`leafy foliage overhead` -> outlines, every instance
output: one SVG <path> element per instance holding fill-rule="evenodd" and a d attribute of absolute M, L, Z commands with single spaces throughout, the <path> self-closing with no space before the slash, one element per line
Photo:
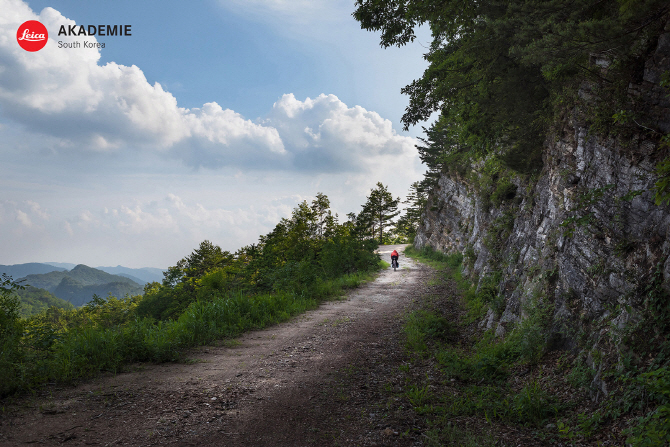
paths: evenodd
<path fill-rule="evenodd" d="M 602 120 L 611 122 L 614 111 L 635 106 L 621 99 L 629 83 L 641 77 L 645 61 L 654 47 L 654 40 L 665 23 L 670 7 L 667 1 L 657 0 L 493 0 L 489 1 L 419 0 L 357 0 L 354 15 L 364 29 L 381 32 L 381 46 L 403 45 L 414 40 L 417 26 L 428 24 L 433 38 L 425 58 L 430 63 L 422 77 L 402 89 L 411 99 L 402 120 L 406 128 L 428 119 L 435 111 L 441 115 L 428 133 L 427 145 L 434 149 L 422 151 L 422 157 L 432 171 L 438 168 L 444 157 L 459 151 L 481 156 L 497 150 L 511 168 L 524 172 L 536 170 L 541 164 L 540 151 L 549 119 L 586 82 L 597 91 L 602 103 L 593 109 L 602 111 Z"/>

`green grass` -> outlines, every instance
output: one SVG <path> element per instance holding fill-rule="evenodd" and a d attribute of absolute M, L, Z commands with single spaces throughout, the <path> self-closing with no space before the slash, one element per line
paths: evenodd
<path fill-rule="evenodd" d="M 405 248 L 404 253 L 410 257 L 418 260 L 430 266 L 439 270 L 443 269 L 447 267 L 454 269 L 460 267 L 464 257 L 460 253 L 446 254 L 433 250 L 431 247 L 425 246 L 418 250 L 411 245 Z"/>
<path fill-rule="evenodd" d="M 406 338 L 406 347 L 412 352 L 419 353 L 424 352 L 428 349 L 427 340 L 436 340 L 445 341 L 452 337 L 456 331 L 452 326 L 448 320 L 433 313 L 423 310 L 410 313 L 406 318 L 406 323 L 404 326 L 404 330 Z"/>
<path fill-rule="evenodd" d="M 410 402 L 414 407 L 418 407 L 422 406 L 431 400 L 431 394 L 427 386 L 420 387 L 412 384 L 405 394 Z"/>
<path fill-rule="evenodd" d="M 418 250 L 411 245 L 404 250 L 406 255 L 423 263 L 437 270 L 439 275 L 446 279 L 449 278 L 455 282 L 463 297 L 467 311 L 466 322 L 470 323 L 480 319 L 486 314 L 490 302 L 492 302 L 491 295 L 497 296 L 495 289 L 497 285 L 487 284 L 477 292 L 476 286 L 469 280 L 462 275 L 462 264 L 464 259 L 463 255 L 459 253 L 445 254 L 435 250 L 428 246 L 425 246 Z M 488 282 L 494 282 L 498 276 L 493 276 Z"/>
<path fill-rule="evenodd" d="M 407 316 L 404 323 L 405 349 L 416 364 L 432 364 L 442 381 L 458 385 L 447 392 L 433 394 L 427 384 L 406 372 L 408 383 L 404 396 L 412 405 L 417 414 L 426 417 L 431 428 L 426 434 L 428 445 L 460 445 L 485 446 L 494 445 L 494 441 L 487 433 L 473 433 L 453 425 L 452 420 L 463 417 L 479 417 L 489 425 L 495 421 L 511 424 L 539 428 L 563 414 L 566 408 L 542 388 L 539 381 L 531 381 L 521 389 L 514 390 L 508 382 L 512 367 L 529 362 L 528 356 L 536 359 L 544 352 L 536 345 L 529 346 L 529 339 L 538 335 L 534 330 L 545 314 L 545 309 L 538 305 L 526 328 L 503 340 L 496 338 L 491 331 L 468 337 L 468 342 L 459 341 L 459 332 L 473 326 L 498 299 L 496 275 L 492 275 L 477 294 L 468 280 L 462 277 L 462 255 L 447 255 L 432 251 L 429 247 L 419 250 L 409 247 L 404 253 L 431 266 L 445 279 L 455 281 L 462 296 L 453 296 L 454 300 L 463 306 L 462 311 L 445 318 L 433 309 L 416 310 Z M 435 305 L 426 301 L 426 307 Z"/>
<path fill-rule="evenodd" d="M 375 275 L 368 272 L 356 272 L 334 279 L 318 282 L 315 286 L 312 294 L 319 300 L 339 297 L 348 291 L 359 287 L 370 280 L 374 279 Z M 386 268 L 389 265 L 380 260 L 380 269 Z"/>
<path fill-rule="evenodd" d="M 507 381 L 510 368 L 522 360 L 517 341 L 498 341 L 488 332 L 468 351 L 450 345 L 449 341 L 455 334 L 454 324 L 430 311 L 420 310 L 408 315 L 404 327 L 407 352 L 414 358 L 435 362 L 437 370 L 445 380 L 456 379 L 460 385 L 457 393 L 447 393 L 440 397 L 433 395 L 425 384 L 411 381 L 404 394 L 418 414 L 432 414 L 452 417 L 479 416 L 489 421 L 496 420 L 528 426 L 539 427 L 558 416 L 564 408 L 555 398 L 543 390 L 537 381 L 531 382 L 518 392 L 513 391 Z M 446 429 L 438 424 L 436 433 Z M 409 374 L 409 368 L 404 372 Z"/>
<path fill-rule="evenodd" d="M 547 352 L 547 336 L 554 311 L 553 304 L 541 289 L 534 290 L 523 306 L 524 319 L 508 328 L 505 339 L 497 339 L 490 331 L 477 335 L 476 325 L 490 308 L 499 316 L 507 302 L 499 293 L 500 271 L 479 280 L 479 291 L 462 274 L 458 256 L 433 252 L 429 247 L 418 250 L 409 247 L 406 254 L 435 268 L 438 279 L 431 282 L 434 287 L 451 280 L 455 282 L 461 295 L 453 298 L 463 306 L 459 321 L 450 321 L 454 328 L 468 329 L 468 341 L 457 344 L 441 341 L 429 335 L 426 329 L 434 317 L 429 311 L 415 311 L 405 322 L 406 349 L 417 366 L 422 363 L 434 364 L 442 377 L 457 387 L 448 389 L 441 400 L 428 396 L 414 409 L 417 414 L 427 418 L 434 427 L 426 434 L 434 445 L 470 445 L 463 441 L 453 441 L 450 436 L 461 436 L 449 422 L 459 417 L 481 417 L 490 425 L 496 421 L 528 427 L 539 437 L 592 442 L 613 424 L 624 422 L 629 427 L 622 432 L 627 444 L 638 446 L 670 446 L 670 372 L 667 336 L 670 311 L 668 296 L 661 287 L 661 268 L 657 267 L 653 282 L 646 289 L 650 312 L 645 318 L 654 323 L 635 326 L 623 337 L 629 349 L 633 348 L 638 355 L 625 354 L 622 359 L 622 368 L 603 372 L 611 392 L 589 411 L 583 411 L 582 394 L 591 388 L 595 371 L 579 356 L 565 372 L 565 386 L 573 389 L 575 402 L 562 403 L 547 391 L 538 377 L 531 373 L 521 389 L 511 387 L 510 372 L 524 368 L 536 371 Z M 425 383 L 409 375 L 408 368 L 405 399 L 416 400 Z M 471 268 L 475 255 L 471 247 L 466 252 L 465 260 Z M 626 414 L 635 418 L 622 421 Z M 545 428 L 551 422 L 555 428 Z"/>

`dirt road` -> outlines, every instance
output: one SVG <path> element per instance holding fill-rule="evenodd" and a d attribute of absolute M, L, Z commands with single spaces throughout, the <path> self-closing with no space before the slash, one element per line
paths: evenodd
<path fill-rule="evenodd" d="M 136 365 L 130 372 L 98 378 L 75 387 L 48 389 L 37 395 L 6 405 L 0 420 L 0 445 L 148 445 L 292 446 L 313 445 L 422 445 L 415 422 L 404 418 L 401 402 L 384 394 L 383 387 L 392 387 L 398 368 L 404 360 L 399 333 L 403 311 L 421 294 L 419 285 L 425 282 L 431 272 L 400 254 L 400 270 L 387 269 L 374 281 L 352 292 L 345 300 L 328 302 L 316 309 L 283 324 L 246 334 L 235 341 L 193 350 L 185 362 L 159 365 Z M 381 246 L 380 253 L 390 264 L 390 252 L 405 246 Z"/>

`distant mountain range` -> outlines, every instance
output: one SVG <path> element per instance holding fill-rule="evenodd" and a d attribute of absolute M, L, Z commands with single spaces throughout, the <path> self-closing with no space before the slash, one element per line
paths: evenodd
<path fill-rule="evenodd" d="M 0 273 L 5 273 L 16 279 L 23 279 L 22 284 L 45 290 L 54 296 L 70 303 L 75 306 L 80 306 L 90 301 L 94 293 L 103 298 L 111 294 L 120 298 L 126 294 L 135 295 L 143 293 L 143 285 L 149 282 L 162 280 L 162 269 L 148 268 L 134 269 L 120 266 L 92 268 L 82 264 L 78 265 L 60 263 L 56 265 L 44 263 L 29 263 L 14 265 L 0 265 Z"/>
<path fill-rule="evenodd" d="M 5 273 L 11 276 L 15 279 L 22 278 L 28 275 L 49 273 L 55 271 L 64 271 L 74 269 L 78 264 L 66 263 L 46 262 L 48 263 L 30 263 L 11 265 L 0 265 L 0 273 Z M 131 268 L 120 266 L 108 267 L 100 266 L 95 268 L 114 275 L 119 275 L 131 279 L 141 285 L 151 282 L 161 282 L 163 278 L 163 270 L 158 268 Z"/>
<path fill-rule="evenodd" d="M 25 263 L 27 264 L 7 265 L 0 265 L 0 274 L 5 273 L 15 279 L 21 278 L 31 274 L 41 274 L 56 271 L 63 271 L 67 269 L 43 263 Z"/>

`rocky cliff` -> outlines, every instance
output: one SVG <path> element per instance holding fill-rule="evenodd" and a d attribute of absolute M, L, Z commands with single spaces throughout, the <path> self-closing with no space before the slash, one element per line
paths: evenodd
<path fill-rule="evenodd" d="M 642 126 L 634 118 L 630 123 L 634 131 L 625 138 L 611 134 L 606 137 L 575 108 L 556 125 L 544 144 L 542 172 L 533 178 L 511 175 L 488 165 L 486 160 L 475 163 L 465 172 L 444 172 L 431 195 L 415 240 L 416 248 L 427 245 L 444 252 L 464 253 L 464 272 L 480 287 L 494 287 L 496 294 L 481 325 L 503 336 L 513 324 L 523 319 L 529 307 L 539 299 L 549 303 L 552 315 L 551 329 L 547 334 L 548 342 L 584 352 L 592 368 L 601 369 L 592 352 L 621 350 L 621 332 L 640 322 L 651 293 L 662 287 L 670 291 L 670 206 L 656 206 L 654 200 L 655 168 L 659 161 L 668 156 L 668 150 L 661 142 L 661 136 L 670 132 L 670 91 L 662 86 L 662 75 L 670 69 L 670 27 L 666 26 L 636 83 L 629 84 L 628 92 L 644 109 L 653 125 Z M 606 394 L 606 385 L 601 382 L 599 386 Z M 588 96 L 588 85 L 580 93 Z"/>

